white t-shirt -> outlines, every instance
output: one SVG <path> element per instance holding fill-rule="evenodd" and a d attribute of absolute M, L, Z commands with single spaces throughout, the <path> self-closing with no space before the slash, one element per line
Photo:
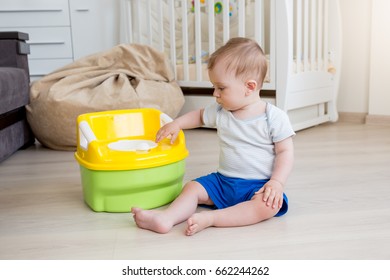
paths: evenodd
<path fill-rule="evenodd" d="M 272 173 L 275 155 L 274 147 L 274 143 L 281 141 L 291 136 L 295 135 L 288 117 L 286 113 L 268 102 L 266 108 L 266 113 L 251 119 L 242 120 L 236 119 L 232 113 L 222 108 L 218 103 L 214 103 L 204 109 L 203 120 L 205 125 L 217 128 L 220 146 L 219 165 L 218 170 L 222 175 L 235 178 L 252 179 L 269 179 Z"/>

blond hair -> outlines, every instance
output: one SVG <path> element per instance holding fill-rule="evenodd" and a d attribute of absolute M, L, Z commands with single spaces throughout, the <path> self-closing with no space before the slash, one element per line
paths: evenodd
<path fill-rule="evenodd" d="M 232 38 L 224 45 L 215 51 L 210 57 L 208 63 L 208 70 L 212 70 L 218 62 L 223 61 L 226 65 L 226 71 L 235 71 L 235 76 L 244 80 L 253 79 L 258 83 L 259 87 L 262 86 L 267 70 L 267 62 L 263 51 L 256 41 L 248 38 L 236 37 L 237 38 Z"/>

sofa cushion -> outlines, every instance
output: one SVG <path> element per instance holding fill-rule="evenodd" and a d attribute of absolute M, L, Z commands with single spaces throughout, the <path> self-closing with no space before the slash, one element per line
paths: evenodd
<path fill-rule="evenodd" d="M 0 67 L 0 115 L 4 113 L 8 112 L 20 107 L 27 105 L 29 101 L 29 78 L 25 70 L 17 68 Z"/>
<path fill-rule="evenodd" d="M 9 157 L 13 154 L 19 149 L 30 145 L 34 143 L 34 138 L 26 120 L 25 119 L 17 122 L 12 125 L 0 130 L 0 163 Z"/>

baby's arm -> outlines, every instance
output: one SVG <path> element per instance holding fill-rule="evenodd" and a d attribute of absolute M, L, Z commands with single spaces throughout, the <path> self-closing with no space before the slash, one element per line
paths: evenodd
<path fill-rule="evenodd" d="M 292 136 L 286 139 L 279 142 L 275 143 L 275 160 L 272 175 L 270 179 L 258 193 L 264 192 L 263 200 L 268 204 L 266 205 L 269 206 L 281 208 L 283 203 L 283 194 L 284 186 L 291 171 L 293 166 L 294 157 Z"/>
<path fill-rule="evenodd" d="M 167 137 L 171 135 L 171 144 L 173 144 L 177 137 L 181 129 L 187 129 L 199 127 L 203 125 L 203 117 L 202 119 L 203 112 L 203 108 L 198 110 L 192 111 L 184 115 L 165 125 L 158 130 L 156 137 L 156 143 Z"/>

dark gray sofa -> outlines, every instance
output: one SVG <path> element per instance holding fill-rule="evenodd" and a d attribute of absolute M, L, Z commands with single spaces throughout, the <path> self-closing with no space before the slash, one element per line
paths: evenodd
<path fill-rule="evenodd" d="M 25 106 L 29 101 L 29 70 L 27 56 L 29 53 L 29 46 L 26 42 L 28 39 L 28 34 L 19 32 L 0 32 L 0 162 L 2 162 L 18 150 L 26 147 L 34 143 L 34 137 L 28 124 L 26 118 Z"/>

